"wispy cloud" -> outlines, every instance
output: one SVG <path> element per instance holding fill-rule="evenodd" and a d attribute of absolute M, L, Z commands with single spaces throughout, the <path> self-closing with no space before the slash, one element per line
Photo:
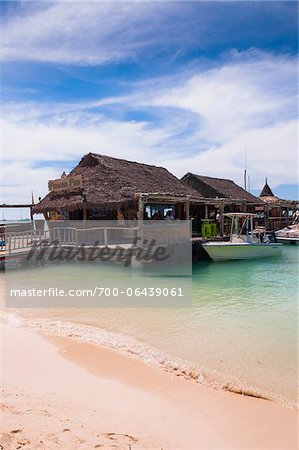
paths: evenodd
<path fill-rule="evenodd" d="M 160 41 L 163 36 L 163 30 L 159 38 L 153 31 L 153 27 L 157 27 L 157 20 L 163 28 L 165 17 L 165 11 L 177 7 L 170 4 L 166 7 L 154 2 L 129 3 L 121 2 L 117 3 L 105 2 L 56 2 L 52 5 L 46 4 L 44 8 L 39 8 L 35 11 L 30 9 L 28 14 L 22 14 L 12 18 L 2 25 L 1 40 L 1 59 L 6 60 L 20 60 L 72 64 L 95 65 L 137 57 L 141 50 Z"/>
<path fill-rule="evenodd" d="M 295 118 L 297 113 L 296 89 L 297 69 L 295 58 L 281 57 L 275 57 L 265 54 L 261 54 L 255 51 L 248 60 L 248 54 L 243 55 L 245 60 L 232 61 L 214 69 L 197 74 L 193 76 L 181 85 L 159 92 L 155 95 L 151 93 L 151 104 L 158 106 L 170 106 L 187 110 L 197 114 L 201 121 L 200 128 L 200 138 L 211 143 L 222 144 L 251 129 L 265 127 L 291 118 Z"/>
<path fill-rule="evenodd" d="M 79 65 L 97 65 L 119 61 L 140 59 L 141 64 L 155 63 L 157 57 L 167 54 L 167 59 L 172 63 L 180 57 L 188 56 L 195 51 L 207 55 L 208 51 L 220 53 L 227 47 L 244 49 L 261 44 L 268 48 L 272 45 L 279 47 L 285 44 L 293 50 L 297 45 L 285 39 L 286 30 L 291 38 L 296 39 L 297 24 L 296 19 L 297 7 L 295 2 L 257 2 L 253 5 L 251 1 L 243 2 L 184 2 L 144 1 L 122 2 L 104 1 L 64 2 L 21 2 L 19 8 L 12 9 L 12 14 L 3 14 L 1 32 L 1 59 L 5 61 L 32 61 Z"/>
<path fill-rule="evenodd" d="M 22 154 L 22 162 L 27 170 L 18 171 L 24 185 L 34 182 L 34 189 L 44 195 L 46 187 L 45 167 L 35 168 L 36 162 L 41 161 L 52 175 L 59 176 L 64 166 L 61 162 L 59 171 L 51 166 L 53 161 L 72 161 L 91 151 L 165 166 L 181 177 L 187 170 L 209 175 L 230 177 L 241 184 L 244 165 L 244 151 L 246 146 L 248 150 L 248 168 L 251 173 L 252 188 L 260 188 L 266 173 L 271 176 L 273 186 L 286 182 L 296 183 L 296 62 L 294 58 L 262 54 L 246 54 L 211 70 L 171 80 L 172 85 L 169 89 L 169 79 L 160 79 L 155 90 L 153 81 L 140 83 L 131 95 L 79 103 L 47 105 L 39 104 L 6 104 L 3 132 L 3 144 L 7 162 L 11 166 Z M 114 118 L 106 114 L 105 108 L 113 105 L 136 119 Z M 152 119 L 138 119 L 138 114 L 147 112 L 151 114 Z M 6 183 L 12 188 L 16 178 L 9 175 Z M 31 170 L 33 175 L 28 178 Z"/>

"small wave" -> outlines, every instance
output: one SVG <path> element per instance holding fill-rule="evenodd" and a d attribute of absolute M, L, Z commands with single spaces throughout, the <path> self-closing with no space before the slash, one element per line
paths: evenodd
<path fill-rule="evenodd" d="M 236 394 L 265 400 L 272 401 L 271 397 L 265 395 L 259 391 L 257 390 L 253 390 L 248 388 L 233 386 L 228 383 L 223 386 L 222 385 L 222 390 Z"/>
<path fill-rule="evenodd" d="M 140 359 L 146 364 L 157 367 L 176 376 L 184 378 L 214 389 L 226 391 L 239 395 L 248 396 L 270 401 L 275 401 L 284 405 L 290 408 L 298 408 L 296 403 L 271 393 L 271 395 L 251 386 L 245 386 L 237 379 L 229 379 L 216 371 L 208 371 L 189 362 L 175 357 L 139 341 L 131 337 L 116 332 L 112 332 L 88 325 L 56 320 L 44 319 L 28 319 L 13 313 L 7 313 L 3 312 L 3 317 L 5 321 L 13 326 L 22 327 L 27 327 L 35 331 L 48 335 L 66 337 L 82 342 L 115 350 L 126 356 Z"/>

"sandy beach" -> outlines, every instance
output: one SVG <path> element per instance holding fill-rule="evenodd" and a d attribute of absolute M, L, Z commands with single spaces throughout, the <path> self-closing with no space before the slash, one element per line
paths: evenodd
<path fill-rule="evenodd" d="M 113 449 L 132 449 L 136 448 L 157 449 L 254 448 L 296 448 L 297 431 L 296 424 L 297 411 L 283 407 L 273 402 L 214 390 L 147 365 L 140 361 L 120 355 L 116 351 L 78 342 L 70 338 L 44 336 L 29 329 L 2 323 L 1 343 L 2 353 L 2 392 L 1 449 L 90 449 L 94 448 Z"/>

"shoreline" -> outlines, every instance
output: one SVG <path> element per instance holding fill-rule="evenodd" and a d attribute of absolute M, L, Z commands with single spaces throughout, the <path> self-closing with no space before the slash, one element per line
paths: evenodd
<path fill-rule="evenodd" d="M 166 353 L 154 347 L 139 341 L 132 337 L 93 326 L 69 321 L 45 318 L 29 318 L 19 313 L 19 311 L 16 313 L 3 313 L 3 318 L 13 324 L 27 328 L 43 335 L 50 339 L 56 337 L 67 338 L 71 338 L 78 343 L 84 343 L 110 350 L 113 350 L 122 356 L 128 357 L 141 362 L 151 367 L 156 367 L 160 370 L 212 389 L 219 391 L 231 392 L 237 395 L 247 396 L 274 402 L 285 407 L 298 410 L 298 403 L 285 398 L 273 392 L 259 389 L 260 388 L 242 383 L 238 378 L 223 374 L 215 370 L 207 370 L 206 368 L 198 366 L 190 362 Z"/>
<path fill-rule="evenodd" d="M 201 448 L 225 447 L 296 448 L 296 425 L 297 411 L 286 408 L 273 402 L 211 389 L 197 383 L 191 383 L 184 378 L 146 364 L 138 359 L 122 355 L 116 350 L 77 341 L 67 337 L 45 335 L 23 327 L 18 327 L 2 322 L 3 372 L 2 386 L 4 390 L 3 403 L 4 429 L 2 437 L 6 442 L 5 448 L 12 449 L 19 438 L 30 440 L 31 448 L 57 448 L 58 442 L 64 449 L 83 448 L 111 448 L 112 444 L 122 448 Z M 38 405 L 43 405 L 42 410 L 48 412 L 40 415 Z M 39 443 L 36 433 L 43 435 Z M 22 448 L 27 449 L 29 444 L 25 444 Z M 15 429 L 23 431 L 13 433 Z M 42 447 L 47 440 L 47 446 Z"/>

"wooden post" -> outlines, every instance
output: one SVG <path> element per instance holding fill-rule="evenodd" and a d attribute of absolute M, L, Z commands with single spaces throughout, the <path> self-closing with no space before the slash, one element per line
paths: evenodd
<path fill-rule="evenodd" d="M 7 235 L 8 239 L 8 252 L 10 256 L 11 254 L 11 235 Z"/>
<path fill-rule="evenodd" d="M 137 215 L 138 221 L 139 235 L 137 233 L 137 238 L 139 237 L 140 241 L 142 244 L 143 242 L 143 220 L 144 210 L 144 200 L 142 196 L 142 194 L 139 195 L 138 204 L 138 210 Z M 138 243 L 137 244 L 138 246 Z"/>
<path fill-rule="evenodd" d="M 220 236 L 223 236 L 224 230 L 224 218 L 223 216 L 224 212 L 224 208 L 225 204 L 221 202 L 219 206 L 219 226 Z"/>
<path fill-rule="evenodd" d="M 87 219 L 87 210 L 85 206 L 83 208 L 83 221 L 85 222 Z"/>
<path fill-rule="evenodd" d="M 87 214 L 87 210 L 85 204 L 83 207 L 83 243 L 87 243 L 85 242 L 86 240 L 86 228 Z"/>
<path fill-rule="evenodd" d="M 137 216 L 138 220 L 143 221 L 143 217 L 144 211 L 143 212 L 144 207 L 144 203 L 143 198 L 141 193 L 139 196 L 138 203 L 138 207 Z"/>
<path fill-rule="evenodd" d="M 205 219 L 208 219 L 208 205 L 205 205 Z"/>
<path fill-rule="evenodd" d="M 190 220 L 190 200 L 189 198 L 186 202 L 186 206 L 185 217 L 186 220 Z"/>
<path fill-rule="evenodd" d="M 108 229 L 106 228 L 104 228 L 104 244 L 106 248 L 108 245 Z"/>

